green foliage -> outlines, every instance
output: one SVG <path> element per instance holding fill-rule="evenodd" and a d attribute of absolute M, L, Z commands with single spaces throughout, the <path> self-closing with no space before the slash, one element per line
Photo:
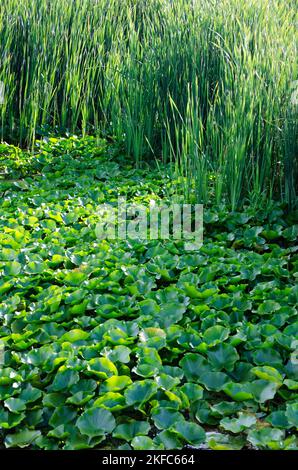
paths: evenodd
<path fill-rule="evenodd" d="M 211 198 L 218 203 L 224 198 L 235 208 L 250 194 L 256 206 L 264 196 L 281 198 L 294 205 L 296 201 L 297 159 L 297 108 L 292 102 L 293 83 L 297 78 L 295 31 L 297 11 L 293 2 L 270 0 L 242 2 L 237 0 L 206 1 L 127 0 L 123 2 L 116 0 L 58 0 L 50 3 L 46 0 L 7 0 L 0 5 L 0 52 L 1 62 L 0 79 L 5 84 L 5 99 L 1 107 L 1 139 L 30 145 L 38 138 L 51 133 L 76 132 L 112 135 L 125 143 L 126 152 L 139 164 L 144 157 L 157 158 L 173 162 L 172 171 L 173 182 L 187 198 L 206 202 Z M 4 175 L 11 161 L 11 154 L 4 157 Z M 104 180 L 107 174 L 103 169 L 97 177 Z M 16 158 L 16 171 L 23 172 Z"/>
<path fill-rule="evenodd" d="M 76 424 L 82 435 L 86 435 L 90 437 L 100 436 L 106 433 L 111 433 L 115 427 L 116 423 L 112 413 L 107 410 L 100 408 L 90 408 L 85 411 L 78 419 Z"/>
<path fill-rule="evenodd" d="M 186 445 L 203 446 L 213 449 L 239 449 L 249 446 L 265 449 L 297 449 L 297 330 L 297 250 L 295 246 L 293 217 L 285 214 L 282 205 L 256 210 L 248 206 L 242 213 L 231 212 L 223 205 L 205 209 L 205 240 L 199 252 L 188 253 L 180 241 L 140 240 L 98 240 L 94 229 L 99 220 L 97 206 L 104 201 L 116 204 L 118 194 L 126 194 L 129 201 L 147 204 L 152 199 L 164 199 L 169 180 L 157 172 L 132 169 L 113 146 L 109 147 L 93 138 L 79 139 L 73 138 L 40 142 L 32 158 L 24 166 L 20 185 L 5 186 L 0 204 L 0 335 L 4 348 L 0 371 L 0 439 L 2 446 L 41 449 L 80 449 L 130 446 L 134 449 L 178 449 Z M 158 269 L 163 263 L 172 275 L 164 278 Z"/>

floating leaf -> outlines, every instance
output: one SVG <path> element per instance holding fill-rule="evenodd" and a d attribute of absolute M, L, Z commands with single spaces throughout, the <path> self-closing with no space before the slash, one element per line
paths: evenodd
<path fill-rule="evenodd" d="M 224 369 L 228 371 L 233 369 L 235 363 L 239 360 L 239 356 L 236 349 L 230 345 L 225 343 L 221 343 L 212 348 L 208 350 L 207 355 L 210 362 L 212 366 L 215 370 L 220 370 Z"/>
<path fill-rule="evenodd" d="M 258 430 L 254 429 L 249 431 L 247 438 L 250 443 L 254 446 L 262 449 L 268 448 L 275 449 L 279 448 L 279 444 L 284 438 L 284 431 L 280 429 L 266 427 Z"/>
<path fill-rule="evenodd" d="M 154 422 L 155 426 L 159 429 L 163 430 L 164 429 L 168 429 L 173 426 L 176 422 L 183 419 L 183 415 L 182 415 L 178 412 L 170 408 L 165 408 L 161 407 L 153 410 L 151 416 Z"/>
<path fill-rule="evenodd" d="M 88 363 L 87 369 L 89 374 L 90 375 L 94 375 L 98 377 L 98 378 L 105 379 L 114 375 L 118 375 L 118 372 L 116 367 L 112 361 L 107 358 L 102 357 L 104 358 L 97 358 L 91 359 Z"/>
<path fill-rule="evenodd" d="M 155 444 L 153 440 L 150 438 L 146 436 L 137 436 L 132 440 L 131 445 L 132 446 L 134 450 L 153 450 L 164 449 L 164 448 L 163 444 Z"/>
<path fill-rule="evenodd" d="M 73 329 L 66 333 L 61 337 L 61 341 L 64 341 L 73 343 L 79 341 L 85 340 L 89 337 L 89 333 L 83 331 L 79 329 Z"/>
<path fill-rule="evenodd" d="M 96 399 L 93 405 L 95 407 L 100 407 L 113 411 L 121 410 L 127 407 L 126 401 L 124 397 L 124 396 L 119 393 L 111 392 L 109 392 Z"/>
<path fill-rule="evenodd" d="M 283 379 L 283 378 L 281 374 L 274 368 L 269 366 L 265 366 L 261 367 L 255 367 L 251 369 L 251 372 L 261 379 L 274 382 L 281 386 Z"/>
<path fill-rule="evenodd" d="M 120 424 L 116 427 L 113 433 L 113 437 L 115 437 L 119 439 L 123 439 L 129 441 L 131 441 L 134 437 L 142 435 L 146 435 L 149 431 L 150 429 L 150 425 L 145 421 L 130 420 L 126 423 Z"/>
<path fill-rule="evenodd" d="M 14 413 L 18 413 L 24 411 L 26 408 L 26 402 L 23 400 L 19 398 L 10 398 L 6 400 L 5 399 L 4 404 L 9 410 L 10 411 Z"/>
<path fill-rule="evenodd" d="M 41 431 L 37 430 L 33 430 L 25 429 L 23 430 L 18 432 L 14 434 L 9 434 L 6 436 L 4 441 L 5 447 L 9 448 L 14 447 L 18 447 L 22 448 L 27 447 L 33 443 L 40 435 L 41 437 Z"/>
<path fill-rule="evenodd" d="M 101 392 L 116 392 L 121 390 L 125 388 L 132 383 L 132 380 L 127 376 L 113 376 L 109 378 L 101 385 Z"/>
<path fill-rule="evenodd" d="M 209 369 L 208 363 L 204 357 L 199 354 L 191 353 L 187 353 L 180 362 L 180 366 L 181 366 L 188 380 L 192 381 L 196 381 L 200 377 L 201 377 L 203 373 L 208 371 Z"/>
<path fill-rule="evenodd" d="M 54 379 L 52 386 L 52 390 L 55 391 L 59 391 L 67 389 L 78 382 L 79 380 L 79 375 L 77 371 L 70 369 L 69 369 L 64 366 L 62 366 L 58 371 Z"/>
<path fill-rule="evenodd" d="M 206 434 L 208 447 L 213 450 L 241 450 L 244 446 L 245 442 L 244 439 L 238 437 L 234 437 L 228 434 L 223 434 L 215 432 L 210 432 Z"/>
<path fill-rule="evenodd" d="M 171 428 L 171 430 L 175 431 L 181 439 L 193 445 L 198 445 L 205 441 L 205 432 L 203 428 L 195 423 L 189 422 L 182 420 L 178 420 Z"/>
<path fill-rule="evenodd" d="M 289 424 L 294 427 L 298 428 L 298 404 L 297 402 L 295 403 L 288 403 L 286 406 L 286 411 L 285 415 L 288 420 Z"/>
<path fill-rule="evenodd" d="M 269 382 L 261 379 L 262 380 L 257 380 L 249 384 L 248 387 L 252 394 L 255 400 L 259 402 L 259 403 L 263 403 L 274 398 L 275 395 L 278 388 L 277 384 L 273 382 Z"/>
<path fill-rule="evenodd" d="M 164 449 L 170 450 L 174 450 L 181 449 L 182 447 L 181 441 L 179 440 L 178 435 L 175 431 L 164 430 L 158 434 L 157 435 L 154 440 L 157 444 L 157 445 L 161 444 L 162 445 Z"/>
<path fill-rule="evenodd" d="M 244 401 L 248 400 L 253 399 L 253 395 L 248 384 L 242 384 L 229 382 L 223 386 L 222 390 L 235 401 Z"/>
<path fill-rule="evenodd" d="M 204 332 L 203 337 L 203 341 L 206 342 L 209 347 L 211 347 L 223 342 L 224 341 L 228 338 L 229 334 L 229 329 L 219 325 L 217 325 L 209 328 Z"/>
<path fill-rule="evenodd" d="M 185 383 L 181 388 L 181 389 L 192 403 L 203 398 L 203 392 L 204 388 L 199 385 L 192 383 Z"/>
<path fill-rule="evenodd" d="M 150 399 L 156 392 L 158 388 L 157 384 L 150 380 L 146 380 L 140 381 L 135 382 L 126 389 L 125 394 L 125 398 L 128 405 L 134 405 L 139 404 L 141 405 L 150 400 Z"/>
<path fill-rule="evenodd" d="M 206 390 L 214 391 L 218 391 L 223 390 L 225 386 L 230 380 L 230 379 L 225 373 L 219 372 L 206 372 L 198 379 L 200 383 L 201 383 L 208 389 Z"/>
<path fill-rule="evenodd" d="M 227 431 L 234 433 L 239 433 L 255 425 L 257 421 L 256 417 L 253 415 L 248 414 L 244 413 L 239 413 L 237 418 L 225 418 L 220 421 L 220 426 Z"/>
<path fill-rule="evenodd" d="M 112 413 L 107 410 L 100 408 L 90 408 L 83 413 L 77 420 L 76 425 L 82 434 L 91 437 L 101 436 L 112 432 L 116 426 L 116 423 Z"/>

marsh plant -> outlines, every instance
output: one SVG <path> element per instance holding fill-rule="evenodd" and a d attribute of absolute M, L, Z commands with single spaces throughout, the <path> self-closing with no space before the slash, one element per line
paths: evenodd
<path fill-rule="evenodd" d="M 5 83 L 7 98 L 1 109 L 1 137 L 29 146 L 53 126 L 59 132 L 67 131 L 111 135 L 124 142 L 127 153 L 133 156 L 137 165 L 142 165 L 143 160 L 163 157 L 164 161 L 173 163 L 171 173 L 180 190 L 188 200 L 203 203 L 210 197 L 217 202 L 224 199 L 235 208 L 249 198 L 256 206 L 265 198 L 281 199 L 295 206 L 297 171 L 295 137 L 297 133 L 297 108 L 291 101 L 291 83 L 297 79 L 297 12 L 294 1 L 274 0 L 174 0 L 52 0 L 7 0 L 0 5 L 0 79 Z"/>

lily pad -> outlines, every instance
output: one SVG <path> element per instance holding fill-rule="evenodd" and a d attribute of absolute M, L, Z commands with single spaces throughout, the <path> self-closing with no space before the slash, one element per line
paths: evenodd
<path fill-rule="evenodd" d="M 90 437 L 102 436 L 113 431 L 116 426 L 115 420 L 111 412 L 107 410 L 100 408 L 90 408 L 83 413 L 77 420 L 76 425 L 81 433 Z"/>

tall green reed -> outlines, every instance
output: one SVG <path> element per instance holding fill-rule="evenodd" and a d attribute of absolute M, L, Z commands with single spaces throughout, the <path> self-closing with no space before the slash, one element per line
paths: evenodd
<path fill-rule="evenodd" d="M 0 5 L 0 80 L 5 81 L 6 99 L 1 108 L 1 138 L 29 146 L 49 129 L 54 128 L 61 132 L 104 133 L 123 141 L 127 152 L 141 166 L 143 159 L 162 157 L 164 162 L 173 162 L 173 180 L 177 181 L 185 198 L 202 202 L 227 200 L 234 209 L 249 198 L 257 203 L 264 198 L 278 198 L 295 206 L 296 196 L 295 182 L 297 174 L 295 138 L 297 131 L 297 107 L 291 105 L 289 90 L 292 82 L 297 78 L 296 59 L 297 55 L 296 34 L 297 14 L 294 1 L 272 0 L 130 0 L 22 0 L 7 0 Z"/>

